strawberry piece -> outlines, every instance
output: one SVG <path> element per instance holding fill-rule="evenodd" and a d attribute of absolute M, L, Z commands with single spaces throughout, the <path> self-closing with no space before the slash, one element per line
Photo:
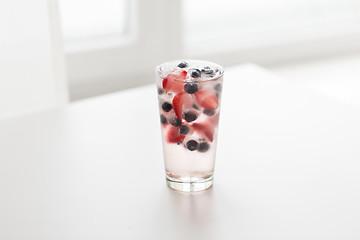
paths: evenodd
<path fill-rule="evenodd" d="M 171 91 L 175 93 L 177 93 L 184 92 L 184 88 L 185 82 L 182 82 L 182 80 L 185 80 L 187 76 L 187 72 L 183 70 L 179 69 L 177 69 L 173 71 L 165 78 L 164 78 L 162 83 L 163 87 L 163 88 L 166 92 Z"/>
<path fill-rule="evenodd" d="M 176 69 L 172 71 L 168 76 L 169 79 L 172 80 L 185 80 L 187 76 L 187 72 L 183 70 L 179 69 Z"/>
<path fill-rule="evenodd" d="M 214 127 L 211 123 L 207 122 L 203 122 L 199 123 L 193 123 L 192 126 L 194 130 L 200 134 L 205 137 L 210 141 L 212 142 L 214 138 Z"/>
<path fill-rule="evenodd" d="M 162 82 L 163 89 L 166 91 L 168 91 L 168 79 L 166 78 L 164 78 Z"/>
<path fill-rule="evenodd" d="M 172 102 L 173 108 L 177 118 L 181 120 L 182 112 L 183 98 L 182 98 L 184 94 L 185 93 L 181 93 L 176 95 L 174 96 L 176 97 L 174 97 Z"/>
<path fill-rule="evenodd" d="M 215 93 L 207 90 L 201 90 L 197 92 L 196 91 L 195 95 L 197 103 L 204 108 L 210 110 L 216 110 L 219 104 L 218 102 L 218 98 L 216 97 Z"/>
<path fill-rule="evenodd" d="M 173 99 L 172 103 L 174 111 L 178 119 L 182 120 L 182 112 L 183 106 L 187 106 L 191 105 L 191 99 L 190 95 L 187 94 L 183 92 L 184 93 L 178 93 Z"/>
<path fill-rule="evenodd" d="M 169 126 L 169 128 L 167 132 L 166 137 L 168 143 L 177 143 L 183 141 L 185 137 L 185 135 L 181 135 L 179 132 L 179 131 L 178 127 Z"/>

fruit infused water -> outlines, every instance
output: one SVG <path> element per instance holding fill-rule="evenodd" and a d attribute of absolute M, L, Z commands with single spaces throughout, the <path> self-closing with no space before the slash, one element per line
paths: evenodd
<path fill-rule="evenodd" d="M 212 186 L 217 142 L 218 126 L 220 111 L 220 103 L 223 75 L 223 68 L 217 64 L 205 61 L 195 60 L 185 60 L 181 61 L 173 61 L 164 63 L 156 67 L 156 72 L 162 137 L 167 183 L 173 189 L 187 192 L 204 190 Z"/>

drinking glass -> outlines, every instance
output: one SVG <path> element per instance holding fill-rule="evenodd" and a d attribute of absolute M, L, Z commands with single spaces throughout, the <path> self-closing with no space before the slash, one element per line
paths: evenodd
<path fill-rule="evenodd" d="M 177 60 L 163 63 L 155 68 L 158 94 L 161 128 L 164 159 L 167 183 L 169 187 L 176 190 L 188 192 L 204 190 L 212 186 L 217 143 L 218 125 L 220 113 L 220 104 L 224 70 L 220 65 L 211 62 L 198 60 Z"/>

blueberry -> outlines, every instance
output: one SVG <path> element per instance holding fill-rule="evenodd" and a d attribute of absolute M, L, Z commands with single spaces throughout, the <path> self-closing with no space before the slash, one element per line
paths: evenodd
<path fill-rule="evenodd" d="M 196 120 L 198 117 L 197 113 L 190 111 L 188 111 L 184 113 L 184 117 L 187 122 L 191 122 Z"/>
<path fill-rule="evenodd" d="M 197 150 L 198 148 L 198 144 L 199 146 L 198 142 L 197 142 L 194 140 L 190 140 L 186 143 L 186 147 L 191 151 Z"/>
<path fill-rule="evenodd" d="M 179 128 L 179 133 L 183 135 L 185 135 L 189 133 L 189 127 L 184 125 L 181 125 Z"/>
<path fill-rule="evenodd" d="M 200 108 L 195 104 L 193 104 L 192 108 L 193 106 L 193 108 L 198 110 Z"/>
<path fill-rule="evenodd" d="M 165 112 L 169 112 L 173 107 L 172 104 L 168 103 L 169 102 L 165 102 L 162 104 L 162 108 Z"/>
<path fill-rule="evenodd" d="M 178 66 L 180 68 L 185 68 L 189 65 L 184 61 L 183 61 L 179 63 Z"/>
<path fill-rule="evenodd" d="M 167 122 L 167 121 L 166 117 L 162 114 L 160 116 L 161 124 L 166 124 Z"/>
<path fill-rule="evenodd" d="M 213 116 L 215 113 L 215 111 L 214 110 L 210 110 L 206 109 L 202 112 L 205 114 L 209 116 Z"/>
<path fill-rule="evenodd" d="M 198 90 L 198 85 L 195 83 L 192 82 L 185 84 L 184 87 L 185 92 L 190 93 L 188 94 L 193 94 L 197 92 L 199 89 Z"/>
<path fill-rule="evenodd" d="M 205 66 L 204 69 L 200 70 L 206 74 L 212 74 L 214 72 L 213 69 L 212 70 L 209 66 Z"/>
<path fill-rule="evenodd" d="M 203 142 L 199 144 L 199 146 L 198 150 L 201 152 L 206 152 L 209 148 L 210 147 L 208 143 L 204 142 Z"/>
<path fill-rule="evenodd" d="M 190 69 L 190 74 L 192 78 L 197 78 L 201 77 L 201 73 L 199 69 Z"/>
<path fill-rule="evenodd" d="M 159 95 L 163 94 L 165 91 L 161 88 L 159 87 L 157 90 Z"/>
<path fill-rule="evenodd" d="M 169 123 L 175 127 L 176 127 L 180 126 L 182 122 L 180 121 L 182 120 L 180 120 L 176 117 L 172 118 L 169 120 Z"/>
<path fill-rule="evenodd" d="M 218 84 L 213 88 L 217 91 L 220 92 L 222 89 L 222 84 L 220 83 Z"/>

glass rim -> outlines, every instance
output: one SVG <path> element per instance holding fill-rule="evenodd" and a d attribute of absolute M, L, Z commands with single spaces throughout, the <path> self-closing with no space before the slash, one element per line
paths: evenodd
<path fill-rule="evenodd" d="M 160 64 L 155 67 L 155 73 L 160 76 L 162 72 L 161 67 L 171 63 L 178 62 L 183 62 L 181 61 L 190 62 L 199 62 L 208 63 L 208 65 L 210 65 L 214 66 L 219 70 L 219 74 L 215 77 L 207 79 L 198 80 L 195 78 L 191 78 L 192 80 L 186 79 L 188 80 L 178 79 L 173 79 L 173 80 L 181 82 L 204 82 L 215 81 L 223 77 L 224 73 L 224 68 L 220 65 L 216 63 L 209 61 L 205 60 L 193 59 L 175 59 L 177 60 L 172 60 L 164 62 Z"/>

